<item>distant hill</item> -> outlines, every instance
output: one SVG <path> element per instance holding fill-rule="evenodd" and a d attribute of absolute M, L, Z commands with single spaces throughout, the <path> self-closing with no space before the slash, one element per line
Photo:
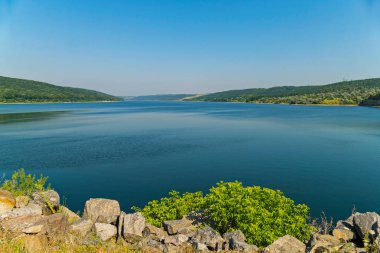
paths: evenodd
<path fill-rule="evenodd" d="M 0 76 L 0 103 L 17 103 L 50 102 L 81 102 L 104 101 L 120 101 L 121 99 L 107 94 L 91 90 L 76 88 L 58 86 L 47 83 L 29 80 L 5 77 Z"/>
<path fill-rule="evenodd" d="M 151 95 L 141 96 L 131 97 L 125 98 L 125 100 L 142 101 L 172 101 L 181 100 L 195 96 L 195 94 L 163 94 L 161 95 Z"/>
<path fill-rule="evenodd" d="M 190 99 L 186 100 L 195 101 L 209 101 L 232 102 L 272 103 L 285 104 L 312 104 L 345 105 L 357 105 L 372 96 L 380 94 L 380 78 L 370 79 L 349 81 L 345 81 L 326 85 L 310 86 L 284 86 L 269 88 L 257 88 L 241 90 L 233 90 L 208 94 Z"/>

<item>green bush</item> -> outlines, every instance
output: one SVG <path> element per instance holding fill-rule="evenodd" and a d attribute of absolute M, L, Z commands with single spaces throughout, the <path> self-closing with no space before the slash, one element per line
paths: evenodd
<path fill-rule="evenodd" d="M 2 189 L 10 191 L 14 196 L 22 196 L 20 195 L 31 196 L 34 192 L 43 191 L 49 189 L 51 189 L 50 185 L 46 186 L 47 181 L 49 177 L 45 177 L 41 174 L 39 178 L 35 175 L 25 173 L 24 169 L 20 169 L 13 173 L 11 179 L 5 180 L 1 186 Z"/>
<path fill-rule="evenodd" d="M 216 186 L 211 188 L 208 194 L 204 196 L 201 192 L 180 194 L 177 192 L 171 192 L 169 196 L 158 201 L 156 200 L 149 202 L 147 206 L 140 210 L 135 208 L 135 210 L 141 211 L 150 223 L 161 226 L 163 220 L 177 219 L 192 211 L 204 210 L 204 212 L 207 217 L 207 223 L 221 233 L 232 231 L 239 229 L 245 234 L 249 243 L 262 247 L 267 246 L 279 237 L 286 235 L 291 235 L 302 241 L 309 239 L 314 229 L 308 224 L 309 216 L 309 209 L 306 205 L 300 204 L 296 205 L 294 201 L 284 196 L 282 192 L 277 190 L 273 190 L 256 186 L 245 187 L 239 182 L 220 182 Z"/>

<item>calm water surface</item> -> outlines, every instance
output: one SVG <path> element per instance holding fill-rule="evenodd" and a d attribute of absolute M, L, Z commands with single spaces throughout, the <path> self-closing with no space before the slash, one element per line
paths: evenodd
<path fill-rule="evenodd" d="M 309 204 L 313 216 L 318 216 L 322 210 L 336 219 L 344 218 L 350 214 L 354 204 L 359 211 L 380 211 L 380 109 L 356 107 L 330 107 L 308 106 L 264 105 L 222 103 L 160 102 L 122 102 L 111 103 L 24 105 L 0 105 L 0 171 L 9 176 L 12 171 L 23 167 L 34 173 L 43 173 L 49 176 L 53 186 L 66 200 L 67 205 L 74 210 L 82 210 L 85 200 L 91 197 L 113 198 L 119 200 L 124 210 L 128 211 L 131 206 L 142 206 L 149 200 L 161 197 L 171 190 L 187 191 L 206 190 L 220 180 L 238 180 L 247 185 L 258 185 L 282 190 L 297 202 Z"/>

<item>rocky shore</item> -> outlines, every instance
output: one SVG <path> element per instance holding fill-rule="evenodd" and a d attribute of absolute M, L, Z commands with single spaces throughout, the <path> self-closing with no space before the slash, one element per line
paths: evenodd
<path fill-rule="evenodd" d="M 295 253 L 308 252 L 312 253 L 329 252 L 345 252 L 349 253 L 364 252 L 379 252 L 380 239 L 379 232 L 380 216 L 375 212 L 361 213 L 354 213 L 347 220 L 337 222 L 336 226 L 325 234 L 316 232 L 308 241 L 302 242 L 291 236 L 285 235 L 263 249 L 246 243 L 245 235 L 239 230 L 226 233 L 222 235 L 209 226 L 205 226 L 195 215 L 190 214 L 178 220 L 163 221 L 162 228 L 156 227 L 148 223 L 140 213 L 126 213 L 120 210 L 120 204 L 115 200 L 97 198 L 86 201 L 82 217 L 61 205 L 59 194 L 52 190 L 34 193 L 32 197 L 20 196 L 14 198 L 10 192 L 0 189 L 0 231 L 2 239 L 20 242 L 25 251 L 30 253 L 41 252 L 47 252 L 47 247 L 53 242 L 60 242 L 64 244 L 86 245 L 101 242 L 113 244 L 120 243 L 133 252 L 201 252 L 216 251 L 280 253 Z"/>

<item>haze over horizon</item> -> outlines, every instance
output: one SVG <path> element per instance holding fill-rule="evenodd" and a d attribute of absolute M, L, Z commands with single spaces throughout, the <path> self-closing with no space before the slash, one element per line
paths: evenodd
<path fill-rule="evenodd" d="M 60 85 L 93 89 L 115 95 L 139 95 L 181 93 L 206 93 L 226 90 L 285 85 L 316 85 L 354 79 L 363 79 L 380 76 L 380 1 L 367 0 L 301 1 L 258 1 L 228 0 L 210 1 L 203 0 L 185 1 L 164 0 L 116 1 L 94 0 L 90 3 L 83 1 L 52 1 L 0 0 L 0 75 L 42 81 Z"/>

